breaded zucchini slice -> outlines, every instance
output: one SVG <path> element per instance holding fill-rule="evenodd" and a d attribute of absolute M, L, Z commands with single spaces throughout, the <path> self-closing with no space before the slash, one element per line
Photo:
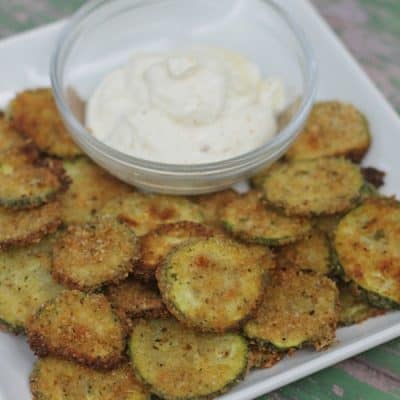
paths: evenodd
<path fill-rule="evenodd" d="M 302 161 L 296 161 L 285 164 L 274 170 L 266 179 L 263 186 L 265 198 L 269 204 L 282 210 L 287 215 L 311 216 L 330 215 L 347 211 L 354 207 L 360 199 L 365 183 L 359 167 L 344 159 L 337 158 Z"/>
<path fill-rule="evenodd" d="M 54 156 L 62 158 L 68 158 L 75 157 L 83 153 L 75 144 L 67 130 L 60 116 L 55 103 L 51 89 L 38 89 L 25 91 L 17 95 L 10 105 L 10 110 L 11 122 L 15 129 L 29 138 L 32 139 L 41 152 Z"/>
<path fill-rule="evenodd" d="M 137 374 L 150 388 L 151 392 L 166 400 L 182 400 L 212 398 L 226 391 L 243 377 L 246 371 L 248 355 L 248 347 L 246 339 L 235 333 L 219 334 L 201 333 L 185 327 L 172 319 L 170 320 L 141 320 L 134 326 L 129 343 L 129 351 L 132 364 Z"/>
<path fill-rule="evenodd" d="M 124 364 L 120 367 L 111 371 L 107 371 L 95 370 L 70 361 L 63 360 L 52 357 L 47 357 L 38 360 L 34 366 L 33 370 L 30 377 L 30 387 L 33 400 L 150 400 L 151 396 L 148 390 L 135 377 L 132 369 L 128 363 Z"/>
<path fill-rule="evenodd" d="M 369 301 L 381 308 L 385 306 L 389 308 L 398 307 L 400 302 L 400 203 L 392 199 L 371 199 L 348 214 L 342 219 L 337 228 L 334 242 L 338 260 L 347 278 L 366 291 Z"/>
<path fill-rule="evenodd" d="M 54 246 L 52 272 L 55 279 L 67 287 L 84 291 L 91 291 L 99 288 L 107 284 L 117 283 L 125 279 L 134 268 L 139 252 L 138 242 L 135 234 L 125 225 L 111 218 L 99 218 L 91 222 L 81 225 L 70 225 Z"/>
<path fill-rule="evenodd" d="M 269 344 L 280 350 L 288 350 L 295 349 L 307 344 L 320 350 L 334 343 L 338 314 L 338 291 L 334 282 L 327 278 L 315 273 L 292 270 L 288 269 L 275 272 L 266 288 L 264 300 L 257 312 L 255 317 L 244 326 L 244 332 L 249 338 L 263 345 Z"/>
<path fill-rule="evenodd" d="M 85 365 L 100 368 L 114 368 L 121 360 L 125 346 L 123 326 L 105 296 L 101 294 L 87 294 L 73 290 L 63 292 L 54 299 L 44 304 L 29 320 L 27 326 L 27 331 L 29 343 L 36 355 L 43 357 L 49 355 L 59 356 L 72 361 L 74 360 Z"/>
<path fill-rule="evenodd" d="M 13 246 L 24 246 L 38 242 L 47 235 L 56 231 L 61 224 L 61 215 L 60 204 L 57 202 L 52 202 L 40 207 L 29 210 L 14 210 L 0 207 L 0 251 Z"/>
<path fill-rule="evenodd" d="M 184 221 L 202 223 L 204 219 L 201 209 L 198 205 L 182 197 L 145 194 L 136 192 L 110 201 L 101 211 L 101 215 L 106 215 L 116 217 L 121 221 L 129 225 L 134 232 L 139 236 L 143 236 L 160 225 Z"/>
<path fill-rule="evenodd" d="M 272 246 L 278 246 L 294 242 L 306 236 L 312 229 L 311 223 L 306 218 L 288 217 L 266 206 L 263 202 L 261 196 L 258 192 L 251 191 L 228 204 L 220 213 L 221 222 L 227 231 L 231 233 L 236 237 L 246 242 Z"/>
<path fill-rule="evenodd" d="M 0 152 L 6 151 L 14 147 L 18 147 L 23 145 L 26 143 L 26 139 L 24 140 L 11 126 L 8 121 L 0 111 Z"/>
<path fill-rule="evenodd" d="M 16 209 L 25 209 L 34 208 L 47 203 L 52 200 L 60 193 L 64 191 L 68 188 L 68 182 L 60 165 L 57 161 L 38 162 L 37 153 L 30 144 L 0 153 L 0 205 L 4 207 Z"/>
<path fill-rule="evenodd" d="M 88 158 L 83 157 L 72 161 L 64 161 L 63 165 L 72 182 L 69 189 L 61 198 L 63 221 L 67 224 L 75 224 L 87 222 L 109 201 L 122 195 L 130 193 L 133 189 L 115 178 L 89 160 Z"/>
<path fill-rule="evenodd" d="M 370 318 L 384 314 L 385 311 L 370 305 L 368 301 L 354 291 L 351 284 L 340 283 L 338 286 L 340 295 L 340 304 L 339 325 L 344 326 L 348 326 L 360 323 Z"/>
<path fill-rule="evenodd" d="M 328 275 L 331 271 L 331 247 L 327 236 L 322 232 L 317 230 L 313 230 L 312 233 L 305 238 L 295 243 L 284 246 L 278 249 L 277 257 L 276 257 L 280 267 L 285 268 L 289 268 L 299 270 L 304 270 L 313 271 L 322 275 Z"/>
<path fill-rule="evenodd" d="M 128 327 L 132 325 L 132 320 L 136 318 L 161 318 L 169 315 L 167 310 L 162 301 L 162 299 L 157 287 L 130 279 L 129 279 L 118 285 L 114 285 L 107 288 L 106 295 L 112 305 L 120 318 Z"/>
<path fill-rule="evenodd" d="M 255 257 L 251 249 L 241 244 L 219 237 L 214 237 L 184 244 L 177 248 L 170 254 L 165 262 L 157 271 L 157 280 L 164 302 L 172 314 L 186 325 L 195 327 L 203 331 L 222 332 L 238 327 L 241 323 L 252 315 L 262 300 L 266 272 L 259 257 Z"/>
<path fill-rule="evenodd" d="M 280 361 L 281 361 L 283 357 L 283 353 L 278 351 L 270 346 L 260 346 L 256 344 L 249 344 L 249 353 L 248 368 L 249 370 L 258 369 L 266 369 L 271 368 L 275 365 Z"/>
<path fill-rule="evenodd" d="M 317 103 L 313 108 L 304 129 L 289 150 L 285 156 L 290 160 L 296 160 L 315 159 L 325 157 L 345 157 L 357 162 L 361 161 L 364 156 L 367 152 L 371 143 L 371 136 L 368 123 L 363 114 L 352 105 L 333 101 Z"/>
<path fill-rule="evenodd" d="M 262 190 L 263 185 L 266 177 L 274 170 L 280 166 L 283 162 L 282 160 L 277 161 L 271 165 L 264 168 L 259 172 L 250 178 L 250 183 L 253 188 L 257 190 Z"/>
<path fill-rule="evenodd" d="M 6 329 L 16 334 L 24 331 L 30 317 L 42 304 L 55 297 L 62 291 L 62 287 L 53 280 L 50 273 L 51 261 L 51 255 L 49 249 L 41 244 L 20 249 L 16 249 L 0 252 L 0 325 Z"/>
<path fill-rule="evenodd" d="M 251 251 L 252 256 L 249 262 L 253 263 L 260 264 L 264 270 L 266 274 L 266 278 L 268 279 L 268 273 L 273 270 L 277 269 L 277 264 L 275 254 L 269 247 L 261 245 L 247 244 L 245 246 L 250 253 Z"/>
<path fill-rule="evenodd" d="M 199 196 L 195 199 L 196 203 L 200 205 L 204 216 L 205 222 L 211 224 L 219 224 L 219 212 L 230 202 L 236 199 L 239 195 L 235 191 L 231 190 L 226 190 L 220 192 Z"/>
<path fill-rule="evenodd" d="M 189 240 L 207 238 L 213 236 L 214 231 L 210 228 L 203 225 L 191 222 L 184 221 L 173 224 L 162 225 L 140 238 L 140 256 L 139 261 L 134 270 L 135 276 L 148 280 L 154 280 L 156 270 L 162 263 L 170 252 L 177 246 Z"/>

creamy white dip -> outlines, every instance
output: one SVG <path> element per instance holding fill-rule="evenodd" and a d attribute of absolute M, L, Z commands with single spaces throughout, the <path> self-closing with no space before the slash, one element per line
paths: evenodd
<path fill-rule="evenodd" d="M 277 117 L 284 107 L 285 96 L 282 81 L 275 79 L 263 79 L 259 68 L 240 54 L 220 48 L 196 48 L 194 49 L 155 54 L 136 54 L 125 66 L 112 72 L 102 81 L 89 100 L 86 112 L 86 124 L 94 136 L 113 148 L 136 157 L 157 162 L 179 164 L 196 164 L 218 161 L 234 157 L 253 150 L 269 141 L 277 132 Z"/>

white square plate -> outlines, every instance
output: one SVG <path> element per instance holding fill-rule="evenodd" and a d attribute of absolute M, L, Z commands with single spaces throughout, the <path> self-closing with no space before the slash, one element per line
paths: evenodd
<path fill-rule="evenodd" d="M 313 44 L 320 66 L 320 76 L 319 99 L 330 99 L 335 98 L 353 103 L 368 116 L 374 137 L 373 146 L 365 162 L 388 172 L 385 189 L 385 194 L 396 194 L 400 196 L 400 188 L 396 183 L 400 182 L 400 159 L 397 152 L 400 147 L 400 121 L 397 115 L 307 0 L 296 0 L 288 1 L 280 0 L 281 5 L 294 14 Z M 287 384 L 400 336 L 400 312 L 394 312 L 353 327 L 338 330 L 338 343 L 328 351 L 320 353 L 301 351 L 294 356 L 286 359 L 270 370 L 257 371 L 249 375 L 243 383 L 221 398 L 225 400 L 249 400 Z M 0 43 L 1 72 L 0 77 L 0 105 L 4 105 L 17 91 L 26 88 L 49 84 L 48 71 L 49 59 L 54 47 L 55 41 L 63 23 L 59 23 L 8 39 Z M 16 338 L 6 334 L 0 334 L 0 400 L 30 400 L 28 381 L 34 358 L 23 338 Z"/>

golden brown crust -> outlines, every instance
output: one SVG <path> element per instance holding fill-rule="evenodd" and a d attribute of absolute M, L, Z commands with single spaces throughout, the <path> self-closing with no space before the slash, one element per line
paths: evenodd
<path fill-rule="evenodd" d="M 265 199 L 274 207 L 282 210 L 287 215 L 309 216 L 330 215 L 347 211 L 354 207 L 360 199 L 365 183 L 359 167 L 344 159 L 338 158 L 327 158 L 323 159 L 290 162 L 282 165 L 276 169 L 266 178 L 263 186 Z"/>
<path fill-rule="evenodd" d="M 351 280 L 364 289 L 400 305 L 400 255 L 399 251 L 400 235 L 400 203 L 392 199 L 379 198 L 368 200 L 362 205 L 345 216 L 338 225 L 335 236 L 335 248 L 341 265 L 347 278 Z"/>
<path fill-rule="evenodd" d="M 281 159 L 264 168 L 256 174 L 250 178 L 250 182 L 252 187 L 257 190 L 262 190 L 263 185 L 266 178 L 270 173 L 281 165 L 284 161 Z"/>
<path fill-rule="evenodd" d="M 51 357 L 38 359 L 33 369 L 30 379 L 30 387 L 32 394 L 34 400 L 134 400 L 150 400 L 151 395 L 135 377 L 132 369 L 128 363 L 124 364 L 120 367 L 111 371 L 102 371 L 91 369 L 76 363 Z"/>
<path fill-rule="evenodd" d="M 263 347 L 256 344 L 250 344 L 249 349 L 249 353 L 248 370 L 250 371 L 254 369 L 267 369 L 271 368 L 279 362 L 281 361 L 285 354 L 277 351 L 271 347 Z"/>
<path fill-rule="evenodd" d="M 81 150 L 76 146 L 65 126 L 57 109 L 51 89 L 38 89 L 36 90 L 30 90 L 19 93 L 10 105 L 11 123 L 15 129 L 27 137 L 32 139 L 41 152 L 54 156 L 62 158 L 68 158 L 75 157 L 82 154 Z"/>
<path fill-rule="evenodd" d="M 134 327 L 129 344 L 129 351 L 132 364 L 137 376 L 145 382 L 153 393 L 162 398 L 168 400 L 197 399 L 212 399 L 224 392 L 242 379 L 247 370 L 248 348 L 246 340 L 238 334 L 205 334 L 186 328 L 173 319 L 168 320 L 152 320 L 148 321 L 140 320 Z"/>
<path fill-rule="evenodd" d="M 278 263 L 281 268 L 289 268 L 299 270 L 304 270 L 313 271 L 322 275 L 328 275 L 331 271 L 331 249 L 329 241 L 327 237 L 322 231 L 315 230 L 305 238 L 295 243 L 282 247 L 277 250 L 277 257 Z"/>
<path fill-rule="evenodd" d="M 256 316 L 245 325 L 244 332 L 250 338 L 262 344 L 271 344 L 281 350 L 288 350 L 298 348 L 305 344 L 310 344 L 318 350 L 322 350 L 334 342 L 339 309 L 338 292 L 335 283 L 329 279 L 314 273 L 291 270 L 278 270 L 273 275 L 266 288 L 264 300 L 257 312 Z"/>
<path fill-rule="evenodd" d="M 128 327 L 132 327 L 133 320 L 138 318 L 153 319 L 168 317 L 170 315 L 163 303 L 161 296 L 157 288 L 152 285 L 136 281 L 133 279 L 128 279 L 120 284 L 111 286 L 107 288 L 106 295 L 119 317 Z"/>
<path fill-rule="evenodd" d="M 51 263 L 51 247 L 49 239 L 38 244 L 21 249 L 12 249 L 0 252 L 0 322 L 6 330 L 16 334 L 24 332 L 28 320 L 33 313 L 45 302 L 55 297 L 62 291 L 62 287 L 52 280 L 50 271 Z"/>
<path fill-rule="evenodd" d="M 52 200 L 61 193 L 67 190 L 69 182 L 60 163 L 55 160 L 39 160 L 36 150 L 30 145 L 26 145 L 16 148 L 0 153 L 0 204 L 4 207 L 16 209 L 28 209 L 37 207 L 47 203 Z"/>
<path fill-rule="evenodd" d="M 136 235 L 126 226 L 113 219 L 107 218 L 101 218 L 83 225 L 70 225 L 54 246 L 52 272 L 55 279 L 67 287 L 84 291 L 92 291 L 108 284 L 115 284 L 125 279 L 134 268 L 138 255 L 138 245 Z"/>
<path fill-rule="evenodd" d="M 27 140 L 21 137 L 21 135 L 16 132 L 11 126 L 8 121 L 3 114 L 0 114 L 0 152 L 6 151 L 12 148 L 19 147 L 19 146 L 27 144 Z"/>
<path fill-rule="evenodd" d="M 62 219 L 65 224 L 70 224 L 83 223 L 89 220 L 110 200 L 132 192 L 133 188 L 121 182 L 96 165 L 87 158 L 83 157 L 79 159 L 71 161 L 64 161 L 64 167 L 68 176 L 72 182 L 67 192 L 60 197 L 62 208 Z"/>
<path fill-rule="evenodd" d="M 206 223 L 213 224 L 219 224 L 219 213 L 227 204 L 235 199 L 239 196 L 235 191 L 231 190 L 227 190 L 219 192 L 200 196 L 194 199 L 200 206 L 202 210 Z"/>
<path fill-rule="evenodd" d="M 183 221 L 202 223 L 204 220 L 200 207 L 196 204 L 183 197 L 160 195 L 152 195 L 135 192 L 131 194 L 112 200 L 101 210 L 100 214 L 117 218 L 128 225 L 138 236 L 142 236 L 162 225 Z"/>
<path fill-rule="evenodd" d="M 183 221 L 173 224 L 162 225 L 140 238 L 140 256 L 136 267 L 134 270 L 134 275 L 146 281 L 155 280 L 155 272 L 161 265 L 169 253 L 177 246 L 189 240 L 196 239 L 207 238 L 214 235 L 214 231 L 212 228 L 192 222 Z"/>
<path fill-rule="evenodd" d="M 4 250 L 14 246 L 20 247 L 39 242 L 43 238 L 51 233 L 55 232 L 61 224 L 61 217 L 60 204 L 57 202 L 53 202 L 38 208 L 27 210 L 11 210 L 0 207 L 0 250 Z"/>
<path fill-rule="evenodd" d="M 255 256 L 251 248 L 221 237 L 215 237 L 186 243 L 176 248 L 168 257 L 165 262 L 157 271 L 156 275 L 159 288 L 165 304 L 170 312 L 179 320 L 186 325 L 203 331 L 216 332 L 225 332 L 236 328 L 253 315 L 262 300 L 264 291 L 266 266 L 261 263 L 268 261 Z"/>
<path fill-rule="evenodd" d="M 31 317 L 27 325 L 27 332 L 29 344 L 36 355 L 43 357 L 51 354 L 92 367 L 108 369 L 114 367 L 120 363 L 125 345 L 123 327 L 117 316 L 113 312 L 110 304 L 103 295 L 87 294 L 76 291 L 64 291 L 57 298 L 44 304 L 35 315 Z"/>
<path fill-rule="evenodd" d="M 227 204 L 224 209 L 220 211 L 220 219 L 226 230 L 239 239 L 249 243 L 272 246 L 279 246 L 294 242 L 304 237 L 311 231 L 312 227 L 310 221 L 305 218 L 290 218 L 266 206 L 263 202 L 260 193 L 256 191 L 253 191 L 241 196 Z"/>
<path fill-rule="evenodd" d="M 346 157 L 355 162 L 360 162 L 370 147 L 371 139 L 367 120 L 353 105 L 341 103 L 336 101 L 319 102 L 313 108 L 304 129 L 287 153 L 286 157 L 291 160 L 296 160 L 315 159 L 325 157 Z"/>

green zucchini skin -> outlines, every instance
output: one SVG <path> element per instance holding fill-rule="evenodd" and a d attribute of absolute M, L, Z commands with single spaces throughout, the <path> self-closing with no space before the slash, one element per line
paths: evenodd
<path fill-rule="evenodd" d="M 400 297 L 399 293 L 400 283 L 397 278 L 400 271 L 398 252 L 400 221 L 400 203 L 392 199 L 382 198 L 370 198 L 350 212 L 341 220 L 336 229 L 334 237 L 335 265 L 339 277 L 348 282 L 352 282 L 353 286 L 374 306 L 387 309 L 398 309 L 400 304 Z"/>
<path fill-rule="evenodd" d="M 185 327 L 176 321 L 171 320 L 139 320 L 134 327 L 128 345 L 128 353 L 137 377 L 141 379 L 154 394 L 166 400 L 188 400 L 211 399 L 224 393 L 243 379 L 247 371 L 248 359 L 248 344 L 245 338 L 235 333 L 220 334 L 200 333 Z M 192 361 L 195 353 L 196 362 Z M 229 349 L 226 353 L 223 349 Z"/>
<path fill-rule="evenodd" d="M 307 345 L 311 345 L 319 351 L 334 343 L 339 309 L 339 294 L 334 282 L 328 278 L 314 272 L 309 272 L 291 269 L 282 269 L 274 272 L 267 288 L 264 300 L 254 317 L 247 322 L 243 328 L 246 336 L 251 340 L 263 346 L 272 346 L 279 351 L 292 351 Z"/>
<path fill-rule="evenodd" d="M 164 302 L 171 313 L 186 326 L 192 327 L 204 332 L 227 332 L 238 328 L 254 314 L 262 300 L 266 281 L 266 271 L 270 268 L 264 264 L 274 264 L 274 260 L 267 257 L 267 251 L 263 251 L 261 256 L 260 250 L 228 239 L 220 236 L 183 243 L 172 251 L 156 274 L 158 285 Z"/>
<path fill-rule="evenodd" d="M 328 158 L 312 160 L 290 161 L 273 170 L 265 179 L 263 186 L 263 193 L 264 199 L 268 205 L 288 216 L 316 217 L 326 215 L 332 215 L 349 211 L 359 203 L 365 182 L 361 172 L 360 167 L 343 158 Z"/>
<path fill-rule="evenodd" d="M 310 232 L 312 228 L 311 221 L 305 218 L 288 217 L 268 206 L 264 203 L 261 193 L 255 191 L 251 191 L 245 195 L 240 196 L 226 205 L 220 212 L 220 221 L 225 230 L 241 241 L 249 243 L 267 246 L 276 247 L 295 242 L 307 236 Z"/>
<path fill-rule="evenodd" d="M 16 248 L 0 252 L 0 323 L 5 330 L 16 334 L 20 334 L 24 333 L 30 317 L 45 302 L 52 299 L 62 291 L 62 287 L 53 280 L 50 273 L 51 263 L 51 256 L 43 244 L 39 244 L 20 249 Z"/>
<path fill-rule="evenodd" d="M 69 179 L 66 175 L 60 160 L 40 159 L 35 148 L 30 143 L 21 147 L 13 148 L 0 154 L 0 206 L 13 209 L 32 209 L 43 205 L 53 200 L 60 194 L 65 192 L 68 188 L 70 183 Z"/>

